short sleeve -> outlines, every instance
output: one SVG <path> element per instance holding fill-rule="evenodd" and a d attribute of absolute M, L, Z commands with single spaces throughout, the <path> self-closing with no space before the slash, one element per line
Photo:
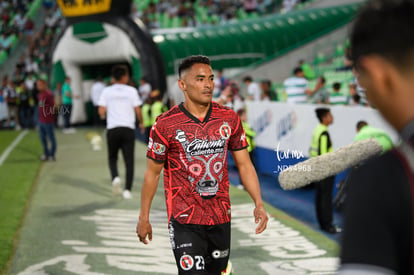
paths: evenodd
<path fill-rule="evenodd" d="M 139 95 L 138 90 L 137 91 L 134 87 L 133 89 L 134 93 L 133 91 L 132 102 L 134 107 L 141 106 L 143 103 Z"/>
<path fill-rule="evenodd" d="M 169 140 L 165 137 L 166 133 L 163 126 L 162 127 L 162 123 L 157 122 L 156 121 L 151 129 L 147 150 L 147 157 L 154 160 L 158 162 L 163 162 L 166 160 L 167 156 L 167 150 L 169 146 L 168 141 Z"/>
<path fill-rule="evenodd" d="M 234 118 L 235 124 L 234 131 L 232 132 L 228 146 L 229 150 L 233 150 L 233 151 L 242 149 L 247 148 L 248 144 L 242 124 L 238 115 L 236 114 L 235 113 Z"/>
<path fill-rule="evenodd" d="M 107 105 L 106 94 L 107 94 L 106 90 L 107 91 L 105 88 L 102 92 L 101 96 L 99 98 L 98 102 L 98 106 L 101 106 L 106 107 Z"/>

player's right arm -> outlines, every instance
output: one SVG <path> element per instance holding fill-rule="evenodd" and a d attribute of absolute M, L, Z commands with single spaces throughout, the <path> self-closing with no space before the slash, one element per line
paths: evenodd
<path fill-rule="evenodd" d="M 136 230 L 139 240 L 145 244 L 148 244 L 147 237 L 150 242 L 152 239 L 152 229 L 151 225 L 149 221 L 149 214 L 152 201 L 155 194 L 158 186 L 159 180 L 164 163 L 154 161 L 153 159 L 147 158 L 147 167 L 144 176 L 144 180 L 143 185 L 141 191 L 141 207 L 140 212 L 139 219 Z"/>

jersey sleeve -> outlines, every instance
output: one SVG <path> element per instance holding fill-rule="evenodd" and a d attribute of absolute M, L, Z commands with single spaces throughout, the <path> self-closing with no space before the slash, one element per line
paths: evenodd
<path fill-rule="evenodd" d="M 231 150 L 235 151 L 236 150 L 240 150 L 248 147 L 248 142 L 247 142 L 245 133 L 241 122 L 239 117 L 236 113 L 234 116 L 235 125 L 234 126 L 234 130 L 231 135 L 228 148 Z"/>
<path fill-rule="evenodd" d="M 158 121 L 156 121 L 151 129 L 150 134 L 147 151 L 147 157 L 154 160 L 155 161 L 159 162 L 163 162 L 166 160 L 167 156 L 167 150 L 169 146 L 168 141 L 168 139 L 164 136 L 166 136 L 165 127 L 163 127 L 163 123 Z"/>

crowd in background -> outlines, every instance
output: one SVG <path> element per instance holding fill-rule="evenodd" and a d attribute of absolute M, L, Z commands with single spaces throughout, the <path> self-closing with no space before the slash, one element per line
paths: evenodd
<path fill-rule="evenodd" d="M 50 59 L 49 53 L 51 48 L 54 36 L 58 32 L 62 18 L 59 8 L 55 6 L 44 6 L 45 17 L 38 31 L 32 33 L 29 40 L 21 40 L 27 45 L 17 58 L 18 60 L 9 74 L 2 74 L 0 86 L 0 101 L 1 109 L 8 114 L 0 114 L 8 116 L 6 120 L 0 122 L 0 128 L 13 128 L 17 129 L 26 128 L 34 128 L 37 124 L 37 118 L 38 92 L 36 86 L 36 80 L 40 78 L 46 79 L 48 74 Z M 2 8 L 7 7 L 6 10 L 12 7 L 21 7 L 13 3 L 26 3 L 25 1 L 2 1 Z"/>
<path fill-rule="evenodd" d="M 140 10 L 136 4 L 133 5 L 132 14 L 133 18 L 139 18 L 149 29 L 156 29 L 168 27 L 195 27 L 224 24 L 236 22 L 250 16 L 255 17 L 271 14 L 278 12 L 288 12 L 294 9 L 296 5 L 307 2 L 309 0 L 285 0 L 280 7 L 276 0 L 161 0 L 159 1 L 151 1 L 145 9 Z"/>
<path fill-rule="evenodd" d="M 236 112 L 243 108 L 246 100 L 263 101 L 278 101 L 282 102 L 360 105 L 369 106 L 363 90 L 355 80 L 349 84 L 349 93 L 342 93 L 344 83 L 335 82 L 328 87 L 326 78 L 315 74 L 313 66 L 301 59 L 296 67 L 292 69 L 292 76 L 287 79 L 279 86 L 267 79 L 254 79 L 250 76 L 246 76 L 241 83 L 225 76 L 223 70 L 216 70 L 214 97 L 217 102 L 233 108 Z M 0 122 L 0 128 L 34 128 L 37 124 L 36 107 L 38 103 L 37 98 L 36 80 L 41 76 L 45 78 L 49 69 L 50 59 L 49 53 L 55 35 L 65 22 L 57 5 L 50 5 L 50 1 L 45 1 L 44 8 L 45 16 L 40 29 L 36 32 L 31 34 L 27 41 L 28 47 L 20 56 L 11 74 L 2 75 L 0 91 L 0 102 L 3 112 L 7 109 L 6 120 Z M 211 0 L 189 1 L 183 0 L 171 1 L 161 0 L 156 3 L 151 2 L 145 10 L 139 11 L 132 9 L 132 16 L 138 16 L 145 22 L 147 18 L 156 18 L 150 14 L 163 13 L 173 17 L 188 17 L 194 26 L 203 22 L 196 22 L 194 7 L 205 9 L 208 15 L 213 15 L 224 20 L 237 16 L 238 9 L 248 13 L 255 12 L 263 14 L 275 11 L 275 4 L 273 0 L 215 1 Z M 16 31 L 19 16 L 26 11 L 26 6 L 30 1 L 9 1 L 1 1 L 0 9 L 2 16 L 2 30 Z M 133 85 L 139 90 L 144 102 L 150 105 L 154 102 L 159 100 L 159 91 L 153 91 L 150 84 L 144 78 L 138 83 Z M 163 97 L 164 105 L 170 107 L 183 100 L 182 95 L 173 95 L 178 91 L 169 91 L 169 98 Z M 338 66 L 337 71 L 349 70 L 353 67 L 348 60 L 349 51 L 345 51 L 343 66 Z M 282 10 L 287 11 L 303 1 L 284 1 Z M 10 9 L 16 10 L 17 19 L 13 18 L 14 24 L 10 24 L 5 14 L 10 13 Z M 61 104 L 61 87 L 59 84 L 54 92 L 56 104 Z M 157 94 L 157 100 L 148 95 Z"/>

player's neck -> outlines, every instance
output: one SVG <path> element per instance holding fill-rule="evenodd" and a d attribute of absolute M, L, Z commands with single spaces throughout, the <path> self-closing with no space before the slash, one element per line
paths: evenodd
<path fill-rule="evenodd" d="M 198 104 L 193 102 L 187 101 L 186 100 L 183 104 L 184 108 L 191 114 L 195 117 L 200 118 L 204 118 L 206 115 L 210 107 L 211 103 L 211 102 L 206 105 L 202 104 Z"/>

